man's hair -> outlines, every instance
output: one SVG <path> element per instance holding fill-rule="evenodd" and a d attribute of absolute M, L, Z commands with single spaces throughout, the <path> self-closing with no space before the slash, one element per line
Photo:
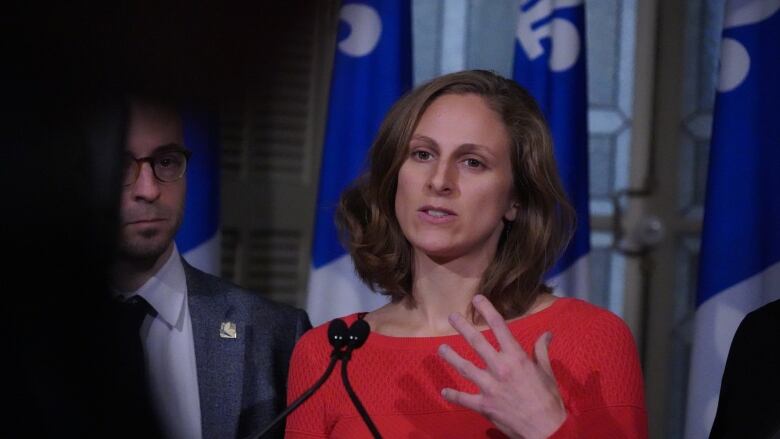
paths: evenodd
<path fill-rule="evenodd" d="M 473 70 L 444 75 L 414 89 L 394 104 L 382 124 L 370 150 L 368 170 L 342 194 L 336 214 L 336 221 L 359 276 L 372 290 L 389 295 L 395 303 L 408 296 L 411 301 L 413 254 L 411 246 L 401 231 L 394 209 L 399 170 L 407 156 L 410 139 L 422 114 L 434 100 L 443 95 L 478 95 L 501 117 L 509 135 L 514 194 L 519 205 L 515 221 L 506 222 L 494 257 L 482 275 L 478 292 L 486 296 L 506 319 L 526 312 L 539 294 L 552 291 L 543 278 L 566 246 L 573 233 L 575 221 L 574 212 L 564 193 L 557 172 L 549 129 L 537 104 L 531 95 L 515 82 L 488 71 Z"/>

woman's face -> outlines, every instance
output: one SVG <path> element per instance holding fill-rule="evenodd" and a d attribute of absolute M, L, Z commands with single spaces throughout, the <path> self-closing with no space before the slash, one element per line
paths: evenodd
<path fill-rule="evenodd" d="M 422 115 L 410 141 L 406 158 L 399 171 L 395 205 L 395 211 L 402 231 L 417 253 L 421 252 L 437 260 L 448 260 L 468 256 L 486 263 L 493 259 L 503 227 L 502 219 L 514 220 L 517 213 L 513 195 L 513 181 L 507 130 L 499 115 L 489 107 L 483 98 L 475 94 L 457 95 L 451 94 L 438 97 Z"/>

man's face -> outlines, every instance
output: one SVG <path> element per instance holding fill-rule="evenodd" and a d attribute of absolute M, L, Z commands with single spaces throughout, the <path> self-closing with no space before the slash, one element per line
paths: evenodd
<path fill-rule="evenodd" d="M 155 177 L 150 161 L 139 162 L 138 177 L 134 182 L 123 187 L 120 206 L 119 257 L 128 259 L 147 261 L 154 261 L 172 247 L 174 236 L 182 221 L 186 188 L 186 176 L 174 182 L 162 182 Z M 148 103 L 134 102 L 131 105 L 126 147 L 126 151 L 129 156 L 138 159 L 158 156 L 167 151 L 183 149 L 183 135 L 181 121 L 175 110 Z M 128 165 L 126 171 L 132 172 L 132 166 Z M 128 156 L 128 164 L 132 163 Z"/>

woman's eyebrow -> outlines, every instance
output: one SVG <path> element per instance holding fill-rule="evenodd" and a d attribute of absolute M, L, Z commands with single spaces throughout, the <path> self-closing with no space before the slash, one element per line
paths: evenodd
<path fill-rule="evenodd" d="M 456 153 L 477 153 L 483 155 L 489 156 L 491 158 L 495 158 L 495 154 L 487 147 L 483 145 L 474 143 L 466 143 L 459 145 L 456 149 Z"/>
<path fill-rule="evenodd" d="M 433 139 L 427 136 L 418 134 L 414 134 L 410 140 L 411 141 L 421 141 L 434 146 L 438 145 L 438 143 Z"/>

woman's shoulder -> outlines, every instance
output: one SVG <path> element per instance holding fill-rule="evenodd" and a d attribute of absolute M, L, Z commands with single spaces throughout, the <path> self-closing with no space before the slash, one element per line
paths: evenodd
<path fill-rule="evenodd" d="M 549 348 L 550 356 L 556 376 L 560 384 L 568 389 L 573 398 L 577 399 L 578 410 L 601 406 L 619 405 L 624 404 L 644 409 L 643 379 L 636 343 L 629 327 L 621 318 L 612 312 L 579 299 L 569 298 L 559 298 L 559 309 L 549 327 L 553 335 Z"/>
<path fill-rule="evenodd" d="M 610 311 L 577 298 L 558 298 L 553 305 L 541 312 L 546 314 L 540 320 L 540 326 L 553 333 L 553 344 L 570 353 L 575 353 L 580 359 L 591 359 L 597 362 L 603 361 L 604 357 L 611 358 L 618 356 L 624 358 L 637 358 L 636 345 L 631 331 L 622 318 Z"/>
<path fill-rule="evenodd" d="M 549 319 L 553 320 L 564 326 L 568 326 L 578 330 L 578 332 L 589 329 L 600 332 L 607 330 L 623 332 L 629 330 L 623 319 L 611 311 L 577 298 L 557 298 L 553 306 L 549 307 L 550 312 Z"/>

